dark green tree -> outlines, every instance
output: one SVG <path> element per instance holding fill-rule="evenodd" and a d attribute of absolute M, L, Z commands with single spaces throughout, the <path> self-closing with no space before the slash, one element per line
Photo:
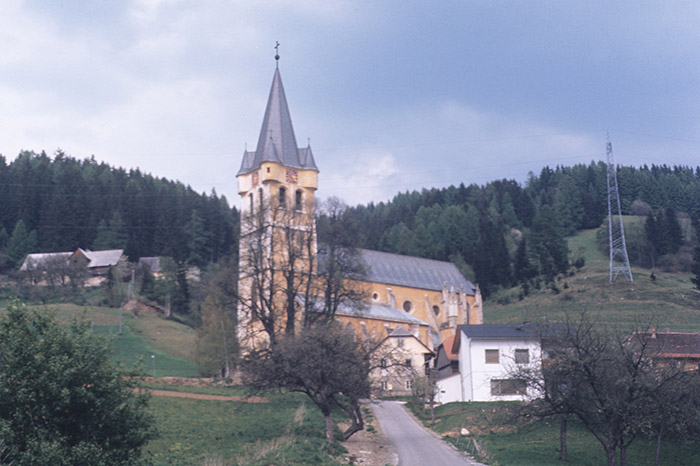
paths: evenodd
<path fill-rule="evenodd" d="M 691 267 L 691 272 L 693 275 L 691 278 L 692 283 L 695 283 L 696 289 L 700 290 L 700 243 L 694 248 L 693 261 Z"/>
<path fill-rule="evenodd" d="M 204 220 L 195 208 L 191 213 L 190 217 L 184 228 L 184 234 L 186 238 L 187 256 L 187 263 L 201 268 L 210 262 L 211 254 L 209 246 L 209 235 L 205 226 Z"/>
<path fill-rule="evenodd" d="M 92 248 L 96 250 L 125 249 L 128 242 L 128 234 L 126 230 L 126 226 L 119 211 L 115 210 L 108 223 L 103 219 L 98 223 L 97 230 L 97 235 L 92 244 Z"/>
<path fill-rule="evenodd" d="M 140 283 L 140 294 L 144 297 L 151 300 L 156 300 L 156 282 L 153 274 L 148 267 L 143 267 Z"/>
<path fill-rule="evenodd" d="M 88 324 L 75 322 L 68 326 L 59 324 L 47 310 L 32 311 L 17 303 L 7 306 L 7 312 L 0 322 L 0 444 L 5 448 L 3 464 L 28 465 L 132 465 L 141 463 L 141 448 L 155 435 L 153 419 L 147 410 L 147 395 L 138 390 L 139 378 L 137 373 L 112 365 L 108 343 L 104 338 L 91 335 Z"/>
<path fill-rule="evenodd" d="M 556 274 L 566 271 L 568 267 L 568 248 L 555 211 L 551 206 L 544 206 L 539 209 L 534 219 L 529 239 L 533 258 L 537 261 L 540 274 L 544 275 L 548 280 L 552 280 Z"/>
<path fill-rule="evenodd" d="M 8 241 L 6 251 L 10 264 L 16 267 L 20 266 L 27 254 L 35 252 L 37 247 L 37 239 L 35 230 L 28 232 L 24 221 L 21 219 L 18 220 Z"/>
<path fill-rule="evenodd" d="M 122 279 L 120 270 L 116 267 L 110 267 L 107 273 L 107 276 L 104 287 L 104 297 L 107 304 L 110 307 L 116 308 L 121 307 L 124 301 L 124 292 L 122 284 Z"/>

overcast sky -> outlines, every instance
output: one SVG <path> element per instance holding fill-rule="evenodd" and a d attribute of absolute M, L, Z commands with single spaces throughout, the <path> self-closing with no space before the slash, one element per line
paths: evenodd
<path fill-rule="evenodd" d="M 604 159 L 606 135 L 609 131 L 618 163 L 629 165 L 660 163 L 700 166 L 700 2 L 579 1 L 337 0 L 204 0 L 42 1 L 0 0 L 0 153 L 13 160 L 22 149 L 54 153 L 58 148 L 79 159 L 94 155 L 97 160 L 181 181 L 200 192 L 218 191 L 238 206 L 235 177 L 244 149 L 256 145 L 274 69 L 275 40 L 280 42 L 280 68 L 299 146 L 310 143 L 320 170 L 319 197 L 338 196 L 350 204 L 387 200 L 400 191 L 513 178 L 524 184 L 528 171 L 538 172 L 543 166 L 570 165 Z"/>

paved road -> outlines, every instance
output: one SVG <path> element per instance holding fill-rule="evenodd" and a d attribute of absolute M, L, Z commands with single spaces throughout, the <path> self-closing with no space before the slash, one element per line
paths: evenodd
<path fill-rule="evenodd" d="M 463 465 L 474 466 L 484 466 L 461 455 L 453 450 L 441 440 L 430 434 L 409 415 L 401 403 L 393 401 L 381 401 L 372 404 L 373 411 L 379 422 L 383 432 L 396 449 L 399 457 L 399 466 L 459 466 Z"/>

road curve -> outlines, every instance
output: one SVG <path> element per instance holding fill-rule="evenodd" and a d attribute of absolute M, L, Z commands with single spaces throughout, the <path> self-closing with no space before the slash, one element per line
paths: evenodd
<path fill-rule="evenodd" d="M 395 448 L 399 458 L 399 466 L 483 466 L 482 464 L 463 456 L 452 449 L 440 439 L 433 436 L 424 428 L 416 422 L 414 418 L 407 413 L 401 403 L 393 401 L 380 401 L 371 404 L 373 411 L 380 424 L 383 433 Z"/>

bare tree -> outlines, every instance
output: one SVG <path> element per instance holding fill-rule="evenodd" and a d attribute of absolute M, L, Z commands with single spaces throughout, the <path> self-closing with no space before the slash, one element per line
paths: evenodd
<path fill-rule="evenodd" d="M 240 334 L 241 340 L 261 341 L 260 336 L 256 331 L 256 321 L 265 335 L 265 340 L 272 344 L 280 334 L 293 335 L 299 325 L 310 326 L 318 322 L 333 319 L 340 306 L 362 307 L 366 292 L 358 283 L 368 273 L 343 223 L 345 206 L 335 198 L 326 209 L 327 242 L 318 247 L 316 224 L 311 204 L 300 210 L 273 201 L 243 215 L 241 222 L 241 258 L 239 264 L 240 286 L 237 294 L 239 305 L 239 322 L 246 333 Z M 252 347 L 251 342 L 241 341 L 241 346 Z"/>
<path fill-rule="evenodd" d="M 267 348 L 256 350 L 247 355 L 242 362 L 244 381 L 255 389 L 282 389 L 306 394 L 324 415 L 326 438 L 327 442 L 334 442 L 334 427 L 332 413 L 334 407 L 340 408 L 348 415 L 352 424 L 344 433 L 345 440 L 356 432 L 363 429 L 363 419 L 359 404 L 361 398 L 369 396 L 370 389 L 368 376 L 370 368 L 369 353 L 353 334 L 342 330 L 337 324 L 328 322 L 301 329 L 297 334 L 286 334 L 281 336 Z"/>
<path fill-rule="evenodd" d="M 565 331 L 556 335 L 548 334 L 547 357 L 539 367 L 519 368 L 514 376 L 524 380 L 542 395 L 527 405 L 528 413 L 540 416 L 560 416 L 563 421 L 561 436 L 565 437 L 565 420 L 568 415 L 574 416 L 590 431 L 603 447 L 609 466 L 616 466 L 619 451 L 619 465 L 626 466 L 626 449 L 639 435 L 652 429 L 662 431 L 669 428 L 666 422 L 671 422 L 677 428 L 685 429 L 678 423 L 663 415 L 667 410 L 685 403 L 684 398 L 695 399 L 697 391 L 686 386 L 689 377 L 697 377 L 697 374 L 684 373 L 678 365 L 658 365 L 655 350 L 651 349 L 649 338 L 639 336 L 648 334 L 649 327 L 633 333 L 598 326 L 586 313 L 575 320 L 569 319 Z M 561 452 L 565 455 L 566 448 L 563 440 Z"/>

